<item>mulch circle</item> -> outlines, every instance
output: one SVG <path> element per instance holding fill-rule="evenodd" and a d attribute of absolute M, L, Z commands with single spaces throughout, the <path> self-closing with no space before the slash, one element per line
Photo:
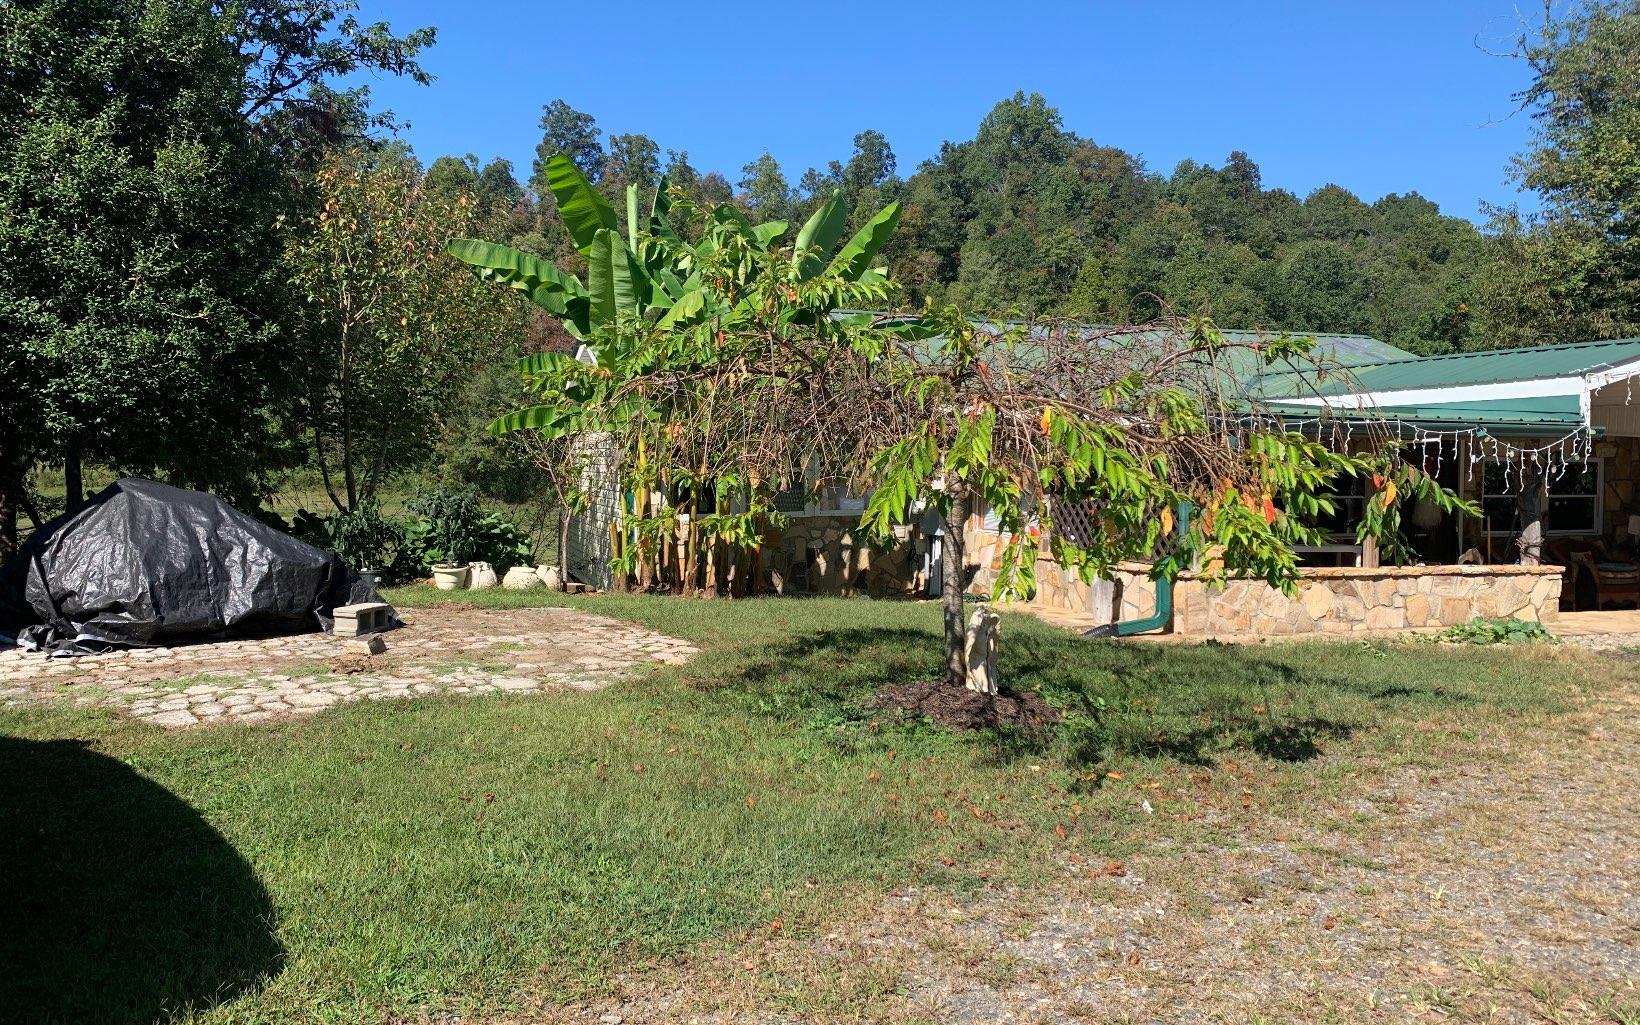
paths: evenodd
<path fill-rule="evenodd" d="M 961 687 L 951 686 L 940 680 L 923 680 L 886 686 L 867 702 L 868 707 L 922 715 L 936 725 L 959 729 L 977 730 L 1008 726 L 1032 732 L 1045 730 L 1061 721 L 1061 712 L 1035 693 L 987 695 Z"/>

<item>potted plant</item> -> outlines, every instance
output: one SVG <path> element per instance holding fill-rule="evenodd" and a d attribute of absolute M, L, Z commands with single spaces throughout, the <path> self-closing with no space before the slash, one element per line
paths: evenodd
<path fill-rule="evenodd" d="M 469 586 L 471 577 L 469 561 L 475 548 L 484 514 L 474 495 L 468 491 L 441 489 L 419 496 L 407 505 L 408 510 L 421 518 L 417 532 L 420 536 L 437 588 L 444 590 L 459 590 Z"/>
<path fill-rule="evenodd" d="M 407 544 L 406 528 L 401 522 L 384 516 L 375 500 L 370 499 L 362 502 L 351 512 L 340 512 L 327 517 L 299 509 L 291 531 L 300 539 L 335 552 L 370 586 L 379 586 L 402 560 Z"/>

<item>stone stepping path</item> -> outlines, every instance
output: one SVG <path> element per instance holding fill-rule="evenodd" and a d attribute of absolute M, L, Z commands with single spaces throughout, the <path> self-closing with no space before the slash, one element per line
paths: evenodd
<path fill-rule="evenodd" d="M 168 728 L 186 728 L 222 722 L 257 722 L 308 714 L 349 701 L 439 695 L 594 690 L 658 664 L 682 662 L 697 652 L 692 645 L 630 624 L 568 608 L 505 611 L 428 609 L 401 613 L 407 625 L 383 635 L 389 650 L 372 657 L 357 644 L 320 633 L 252 640 L 238 640 L 165 648 L 132 649 L 72 658 L 54 658 L 13 648 L 0 650 L 0 706 L 66 700 L 79 705 L 114 707 L 144 721 Z"/>

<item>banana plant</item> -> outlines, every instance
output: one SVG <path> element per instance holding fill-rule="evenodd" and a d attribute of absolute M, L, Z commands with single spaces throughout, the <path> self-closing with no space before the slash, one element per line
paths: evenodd
<path fill-rule="evenodd" d="M 677 331 L 736 315 L 734 310 L 717 308 L 716 289 L 703 287 L 702 272 L 729 273 L 741 282 L 774 264 L 767 258 L 784 244 L 790 226 L 781 220 L 754 226 L 736 206 L 721 203 L 710 211 L 701 240 L 686 243 L 672 224 L 673 199 L 664 176 L 651 200 L 647 218 L 640 218 L 640 190 L 630 185 L 626 193 L 626 235 L 622 236 L 616 211 L 566 156 L 549 157 L 545 174 L 564 225 L 588 266 L 585 282 L 538 257 L 513 248 L 476 239 L 454 239 L 446 249 L 483 279 L 512 286 L 561 322 L 572 336 L 585 343 L 595 364 L 565 387 L 562 399 L 506 415 L 489 425 L 493 434 L 526 429 L 572 433 L 577 427 L 572 407 L 586 403 L 621 377 L 623 322 L 649 322 L 664 330 Z M 898 203 L 883 208 L 841 246 L 849 212 L 840 192 L 834 192 L 801 227 L 791 245 L 788 280 L 798 285 L 828 272 L 849 282 L 881 282 L 887 279 L 872 263 L 900 219 Z M 528 382 L 563 381 L 571 369 L 560 362 L 568 357 L 539 354 L 520 359 L 516 369 Z"/>

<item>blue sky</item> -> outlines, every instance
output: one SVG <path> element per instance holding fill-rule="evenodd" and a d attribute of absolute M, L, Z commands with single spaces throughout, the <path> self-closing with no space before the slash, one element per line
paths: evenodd
<path fill-rule="evenodd" d="M 1141 155 L 1151 170 L 1167 171 L 1184 158 L 1217 164 L 1233 149 L 1245 149 L 1262 168 L 1265 184 L 1305 193 L 1333 181 L 1370 200 L 1389 192 L 1420 191 L 1449 213 L 1481 220 L 1480 201 L 1536 205 L 1506 180 L 1508 160 L 1526 143 L 1531 126 L 1511 98 L 1529 82 L 1525 65 L 1478 49 L 1506 50 L 1521 25 L 1511 0 L 1268 3 L 1116 2 L 651 3 L 623 0 L 581 5 L 441 3 L 430 0 L 362 0 L 364 17 L 389 19 L 399 31 L 434 24 L 440 38 L 423 63 L 438 78 L 429 88 L 392 80 L 371 80 L 375 101 L 411 124 L 404 135 L 425 161 L 447 153 L 508 157 L 527 178 L 541 105 L 557 97 L 595 116 L 604 132 L 643 132 L 665 148 L 687 149 L 695 166 L 737 178 L 740 167 L 768 148 L 794 183 L 805 168 L 848 156 L 854 132 L 872 127 L 886 133 L 907 175 L 944 141 L 970 138 L 985 111 L 1017 90 L 1040 92 L 1061 110 L 1068 130 Z M 568 9 L 593 12 L 584 20 L 563 18 Z"/>

